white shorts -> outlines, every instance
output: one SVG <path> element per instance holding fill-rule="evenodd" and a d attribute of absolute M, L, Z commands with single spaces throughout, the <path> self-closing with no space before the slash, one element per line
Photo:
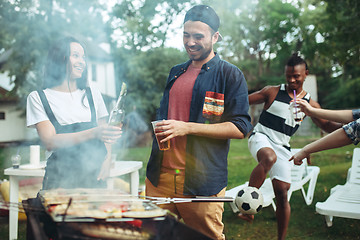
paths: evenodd
<path fill-rule="evenodd" d="M 250 152 L 254 158 L 258 161 L 257 157 L 257 153 L 261 148 L 267 147 L 273 149 L 277 156 L 277 160 L 271 169 L 270 168 L 269 175 L 271 180 L 276 179 L 284 182 L 291 183 L 291 169 L 294 163 L 289 161 L 292 156 L 291 152 L 283 146 L 275 143 L 270 140 L 266 135 L 258 132 L 257 132 L 251 136 L 248 141 L 248 145 Z"/>

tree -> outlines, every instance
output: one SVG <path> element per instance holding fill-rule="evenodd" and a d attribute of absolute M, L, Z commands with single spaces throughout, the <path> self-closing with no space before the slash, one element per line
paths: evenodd
<path fill-rule="evenodd" d="M 128 88 L 128 93 L 127 97 L 129 102 L 128 107 L 136 106 L 137 111 L 149 122 L 155 117 L 155 111 L 159 104 L 169 71 L 172 66 L 186 60 L 185 53 L 175 49 L 165 47 L 165 42 L 169 33 L 169 28 L 178 15 L 182 14 L 190 1 L 173 0 L 167 1 L 159 1 L 147 0 L 136 2 L 125 0 L 113 6 L 113 11 L 109 21 L 112 27 L 113 37 L 113 47 L 117 78 L 119 82 L 126 81 Z M 127 109 L 129 113 L 132 109 Z"/>
<path fill-rule="evenodd" d="M 294 1 L 266 0 L 262 1 L 254 0 L 241 1 L 229 0 L 220 1 L 209 0 L 204 2 L 214 7 L 219 14 L 222 22 L 220 30 L 224 38 L 223 42 L 219 44 L 218 51 L 225 59 L 233 63 L 242 69 L 248 82 L 250 91 L 257 90 L 265 85 L 276 84 L 283 81 L 283 67 L 288 57 L 295 51 L 299 51 L 309 64 L 311 74 L 317 75 L 319 94 L 319 100 L 325 108 L 342 108 L 357 107 L 358 105 L 354 96 L 356 89 L 360 89 L 359 75 L 360 33 L 359 2 L 348 0 L 344 1 L 328 0 L 304 0 Z"/>
<path fill-rule="evenodd" d="M 127 0 L 117 1 L 111 12 L 98 0 L 2 0 L 0 4 L 0 55 L 10 49 L 12 54 L 6 63 L 0 66 L 0 72 L 8 71 L 11 79 L 16 85 L 11 94 L 17 94 L 23 99 L 22 106 L 28 92 L 41 85 L 43 63 L 50 43 L 62 34 L 68 34 L 90 38 L 95 41 L 99 39 L 104 40 L 110 39 L 114 55 L 117 80 L 128 82 L 131 97 L 136 99 L 138 106 L 147 117 L 152 116 L 161 95 L 169 69 L 173 65 L 187 59 L 182 51 L 165 48 L 165 42 L 169 34 L 171 24 L 188 9 L 193 5 L 201 2 L 212 6 L 220 16 L 221 22 L 220 31 L 225 39 L 216 45 L 216 51 L 225 59 L 242 69 L 248 82 L 251 92 L 269 84 L 277 84 L 283 81 L 283 67 L 287 58 L 295 51 L 299 51 L 309 63 L 311 72 L 317 76 L 319 88 L 319 100 L 324 102 L 323 107 L 343 108 L 358 106 L 355 97 L 355 89 L 359 89 L 360 57 L 360 32 L 359 1 L 313 0 L 285 1 L 281 0 L 225 0 L 221 1 L 209 0 L 145 0 L 133 1 Z M 104 15 L 108 15 L 108 21 L 104 23 Z"/>
<path fill-rule="evenodd" d="M 360 87 L 360 64 L 359 60 L 360 56 L 360 20 L 359 16 L 360 8 L 358 1 L 341 1 L 327 0 L 325 1 L 314 0 L 310 1 L 304 1 L 303 5 L 304 11 L 301 18 L 303 38 L 301 42 L 302 50 L 313 69 L 313 73 L 317 76 L 319 88 L 319 98 L 322 103 L 323 107 L 332 108 L 353 108 L 358 107 L 358 103 L 356 99 L 357 92 Z"/>
<path fill-rule="evenodd" d="M 235 0 L 226 0 L 221 2 L 215 1 L 209 1 L 218 11 L 221 21 L 220 31 L 224 36 L 224 40 L 220 45 L 220 52 L 224 58 L 233 63 L 243 70 L 247 79 L 250 90 L 258 89 L 266 84 L 277 83 L 280 81 L 279 76 L 283 74 L 283 65 L 286 59 L 295 49 L 295 45 L 296 33 L 298 30 L 297 24 L 300 11 L 294 5 L 278 0 L 271 0 L 257 1 L 249 0 L 240 2 Z"/>
<path fill-rule="evenodd" d="M 124 0 L 113 7 L 112 18 L 110 21 L 113 29 L 115 40 L 119 46 L 125 47 L 134 51 L 145 51 L 152 47 L 163 47 L 171 25 L 179 14 L 181 14 L 191 0 L 181 1 L 183 0 L 161 0 L 157 1 L 149 0 L 144 0 L 139 2 L 135 2 L 130 0 Z"/>
<path fill-rule="evenodd" d="M 96 0 L 63 1 L 47 0 L 33 1 L 29 0 L 25 1 L 15 1 L 5 0 L 0 3 L 1 14 L 0 17 L 0 53 L 11 49 L 12 53 L 4 65 L 0 66 L 2 72 L 8 71 L 10 77 L 15 84 L 12 94 L 18 95 L 21 100 L 20 105 L 24 107 L 27 94 L 31 91 L 41 86 L 42 78 L 42 67 L 47 54 L 48 48 L 52 41 L 60 36 L 70 34 L 77 37 L 98 39 L 99 37 L 104 37 L 104 30 L 107 26 L 102 22 L 101 7 Z"/>
<path fill-rule="evenodd" d="M 360 20 L 359 14 L 360 12 L 360 3 L 357 1 L 352 1 L 348 0 L 342 1 L 327 0 L 326 13 L 327 11 L 327 23 L 322 30 L 324 38 L 328 51 L 324 51 L 323 54 L 333 60 L 334 65 L 337 65 L 341 68 L 334 74 L 335 84 L 329 86 L 328 90 L 333 90 L 325 99 L 329 106 L 339 108 L 359 107 L 357 98 L 360 87 Z"/>
<path fill-rule="evenodd" d="M 118 71 L 121 73 L 120 79 L 126 82 L 128 87 L 127 102 L 127 107 L 126 112 L 130 112 L 134 106 L 147 123 L 148 122 L 155 117 L 155 111 L 159 106 L 160 101 L 166 82 L 170 70 L 173 65 L 183 62 L 187 60 L 186 54 L 177 49 L 158 47 L 147 51 L 135 53 L 129 50 L 123 48 L 119 49 L 115 58 L 118 66 L 121 65 L 121 70 Z"/>

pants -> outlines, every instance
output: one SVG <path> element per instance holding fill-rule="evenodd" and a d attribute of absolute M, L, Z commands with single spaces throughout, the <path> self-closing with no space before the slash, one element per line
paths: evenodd
<path fill-rule="evenodd" d="M 223 231 L 224 226 L 222 222 L 222 216 L 224 209 L 224 202 L 190 202 L 188 203 L 172 203 L 159 205 L 164 209 L 166 209 L 177 215 L 179 218 L 184 220 L 185 224 L 214 239 L 220 240 L 224 240 L 225 238 Z M 161 173 L 160 176 L 158 187 L 154 187 L 148 179 L 145 180 L 146 188 L 146 196 L 159 197 L 182 198 L 189 198 L 194 196 L 183 195 L 183 189 L 185 177 L 181 175 L 177 175 L 166 173 Z M 217 194 L 211 197 L 221 197 L 225 196 L 226 187 Z"/>

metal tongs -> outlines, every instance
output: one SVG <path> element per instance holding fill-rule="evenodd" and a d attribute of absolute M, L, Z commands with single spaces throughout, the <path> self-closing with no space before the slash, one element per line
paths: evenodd
<path fill-rule="evenodd" d="M 193 198 L 178 198 L 160 197 L 140 196 L 138 197 L 146 199 L 151 200 L 152 203 L 157 204 L 162 204 L 179 203 L 198 202 L 233 202 L 234 200 L 234 198 L 230 197 L 211 197 L 197 196 Z"/>

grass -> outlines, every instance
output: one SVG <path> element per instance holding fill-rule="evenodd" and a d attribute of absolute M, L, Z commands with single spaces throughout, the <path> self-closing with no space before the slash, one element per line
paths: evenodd
<path fill-rule="evenodd" d="M 315 203 L 324 201 L 328 196 L 331 188 L 338 184 L 344 184 L 346 180 L 347 171 L 351 164 L 352 153 L 355 146 L 351 145 L 342 148 L 329 150 L 318 153 L 312 155 L 312 164 L 320 167 L 320 172 L 315 191 L 313 203 L 309 206 L 306 205 L 300 191 L 296 191 L 292 196 L 290 202 L 292 210 L 291 218 L 288 231 L 287 239 L 360 239 L 360 220 L 340 218 L 334 218 L 333 226 L 329 228 L 326 226 L 324 216 L 315 213 Z M 228 204 L 225 204 L 225 208 L 223 220 L 225 225 L 225 233 L 228 240 L 247 239 L 277 239 L 277 227 L 275 215 L 272 207 L 267 207 L 255 216 L 255 221 L 251 224 L 237 219 L 235 214 L 233 214 Z M 249 153 L 246 140 L 232 140 L 228 162 L 228 189 L 241 184 L 248 180 L 251 172 L 256 163 Z M 124 159 L 142 161 L 144 162 L 144 166 L 140 173 L 140 184 L 144 184 L 146 166 L 148 158 L 150 154 L 150 147 L 135 148 L 125 151 L 121 151 Z M 298 137 L 292 138 L 292 148 L 302 147 L 316 138 Z M 0 162 L 3 168 L 10 166 L 9 161 L 4 162 L 4 158 L 9 160 L 8 156 L 16 150 L 13 149 L 0 149 Z M 7 219 L 3 219 L 0 223 L 0 239 L 8 239 L 8 228 Z M 23 222 L 19 224 L 19 239 L 25 239 L 26 224 Z M 3 172 L 1 169 L 0 176 L 4 179 Z M 19 150 L 25 153 L 27 150 Z"/>
<path fill-rule="evenodd" d="M 328 228 L 325 223 L 324 216 L 315 213 L 315 202 L 322 202 L 328 197 L 330 189 L 337 184 L 344 184 L 346 180 L 347 171 L 351 164 L 352 152 L 355 146 L 350 145 L 342 148 L 329 150 L 318 153 L 312 155 L 312 164 L 321 167 L 314 195 L 313 203 L 309 206 L 306 205 L 300 191 L 293 193 L 290 201 L 292 212 L 288 230 L 287 239 L 360 239 L 360 221 L 351 219 L 339 218 L 334 218 L 334 223 L 332 227 Z M 277 239 L 277 227 L 275 214 L 271 206 L 264 209 L 255 216 L 255 221 L 251 224 L 238 220 L 231 210 L 229 206 L 225 205 L 224 219 L 225 231 L 228 240 L 237 239 Z M 229 157 L 229 168 L 228 187 L 232 188 L 248 180 L 251 170 L 257 163 L 251 158 L 250 154 L 242 140 L 233 140 Z M 315 139 L 311 138 L 297 137 L 292 139 L 292 148 L 301 147 Z"/>

